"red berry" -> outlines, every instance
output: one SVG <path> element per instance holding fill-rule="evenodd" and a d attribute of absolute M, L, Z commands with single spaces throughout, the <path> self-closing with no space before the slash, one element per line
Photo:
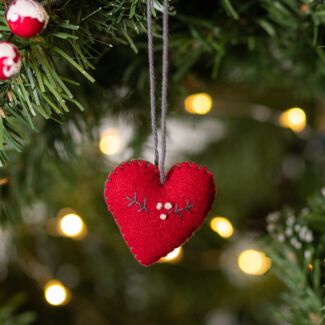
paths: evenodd
<path fill-rule="evenodd" d="M 18 36 L 25 38 L 29 38 L 34 36 L 40 33 L 46 26 L 49 18 L 47 13 L 43 6 L 39 2 L 32 0 L 14 0 L 10 5 L 6 14 L 6 19 L 9 27 L 12 33 Z"/>
<path fill-rule="evenodd" d="M 21 65 L 20 55 L 18 50 L 16 46 L 11 43 L 7 42 L 0 42 L 0 80 L 6 80 L 10 78 L 16 74 L 20 71 Z"/>

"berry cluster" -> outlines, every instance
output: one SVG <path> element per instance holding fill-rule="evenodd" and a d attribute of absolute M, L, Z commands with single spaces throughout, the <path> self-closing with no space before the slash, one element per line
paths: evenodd
<path fill-rule="evenodd" d="M 13 0 L 6 11 L 6 21 L 12 33 L 18 37 L 29 38 L 36 36 L 47 26 L 49 17 L 45 9 L 38 1 L 32 0 Z M 15 45 L 6 41 L 0 42 L 0 80 L 7 80 L 19 72 L 21 67 L 21 60 L 19 52 Z"/>

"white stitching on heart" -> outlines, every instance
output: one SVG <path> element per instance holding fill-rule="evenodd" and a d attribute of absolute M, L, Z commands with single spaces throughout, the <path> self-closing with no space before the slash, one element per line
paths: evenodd
<path fill-rule="evenodd" d="M 164 203 L 160 202 L 159 201 L 156 205 L 156 210 L 160 211 L 163 209 L 168 210 L 164 213 L 161 213 L 159 217 L 162 221 L 166 220 L 171 213 L 175 213 L 178 217 L 182 217 L 181 212 L 186 211 L 192 212 L 192 208 L 195 206 L 191 204 L 189 200 L 186 200 L 186 206 L 182 208 L 179 208 L 177 202 L 173 207 L 173 204 L 169 202 Z M 143 200 L 143 204 L 138 198 L 138 195 L 135 191 L 133 197 L 129 196 L 124 197 L 129 201 L 129 202 L 127 206 L 129 208 L 133 206 L 137 206 L 140 208 L 136 211 L 138 212 L 150 212 L 147 206 L 147 200 L 146 196 Z"/>
<path fill-rule="evenodd" d="M 167 219 L 167 215 L 165 214 L 161 214 L 160 217 L 161 220 L 166 220 Z"/>
<path fill-rule="evenodd" d="M 166 208 L 164 209 L 170 210 L 172 208 L 172 204 L 170 202 L 166 202 L 168 203 L 165 203 L 164 207 Z"/>
<path fill-rule="evenodd" d="M 108 186 L 110 186 L 112 181 L 119 175 L 123 168 L 127 169 L 128 168 L 132 167 L 137 163 L 133 160 L 123 163 L 119 166 L 124 167 L 122 168 L 117 168 L 111 171 L 105 184 L 105 200 L 107 205 L 110 212 L 116 219 L 118 221 L 117 211 L 109 204 L 110 197 L 107 193 Z M 132 252 L 135 257 L 141 264 L 145 264 L 144 262 L 137 253 L 135 248 L 131 246 L 129 242 L 128 237 L 124 231 L 123 227 L 117 222 L 120 232 L 122 236 Z M 215 185 L 214 176 L 207 168 L 203 168 L 198 171 L 202 172 L 201 171 L 208 175 L 210 179 L 210 185 L 214 189 Z M 159 170 L 153 165 L 146 162 L 157 176 L 159 176 Z M 175 168 L 176 167 L 180 168 L 188 165 L 187 161 L 182 163 L 175 164 Z M 188 166 L 191 168 L 194 170 L 193 166 Z M 156 261 L 159 259 L 157 257 Z"/>

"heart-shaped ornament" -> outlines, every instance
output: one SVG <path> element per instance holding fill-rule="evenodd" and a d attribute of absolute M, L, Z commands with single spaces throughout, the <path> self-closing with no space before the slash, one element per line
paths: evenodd
<path fill-rule="evenodd" d="M 136 259 L 143 265 L 148 266 L 156 262 L 162 257 L 181 245 L 199 228 L 212 206 L 215 195 L 215 186 L 213 174 L 204 167 L 199 167 L 196 163 L 185 162 L 174 165 L 167 175 L 165 183 L 161 186 L 158 168 L 149 162 L 136 160 L 119 164 L 109 175 L 105 185 L 105 201 L 116 222 L 125 241 Z"/>

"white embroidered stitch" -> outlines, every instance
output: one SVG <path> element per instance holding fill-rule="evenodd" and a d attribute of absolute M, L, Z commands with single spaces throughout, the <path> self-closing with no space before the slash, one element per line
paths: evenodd
<path fill-rule="evenodd" d="M 158 210 L 161 210 L 163 206 L 164 205 L 160 202 L 158 202 L 156 206 L 157 211 Z"/>
<path fill-rule="evenodd" d="M 166 212 L 165 213 L 161 213 L 159 217 L 162 220 L 166 220 L 170 214 L 175 213 L 178 217 L 182 218 L 182 212 L 186 211 L 191 212 L 193 207 L 189 200 L 186 200 L 186 206 L 184 207 L 179 207 L 177 203 L 176 202 L 174 206 L 171 202 L 164 202 L 166 203 L 158 202 L 156 205 L 156 210 L 160 211 L 165 208 Z M 146 196 L 143 200 L 143 204 L 138 198 L 138 194 L 135 192 L 133 196 L 134 197 L 126 196 L 125 199 L 129 202 L 127 206 L 129 208 L 133 206 L 138 206 L 138 208 L 137 212 L 150 212 L 150 211 L 147 206 L 147 200 Z"/>
<path fill-rule="evenodd" d="M 168 203 L 165 203 L 164 207 L 166 208 L 164 209 L 170 210 L 172 208 L 172 204 L 170 202 L 166 202 Z"/>
<path fill-rule="evenodd" d="M 166 220 L 167 219 L 167 215 L 165 214 L 161 214 L 160 217 L 161 220 Z"/>

